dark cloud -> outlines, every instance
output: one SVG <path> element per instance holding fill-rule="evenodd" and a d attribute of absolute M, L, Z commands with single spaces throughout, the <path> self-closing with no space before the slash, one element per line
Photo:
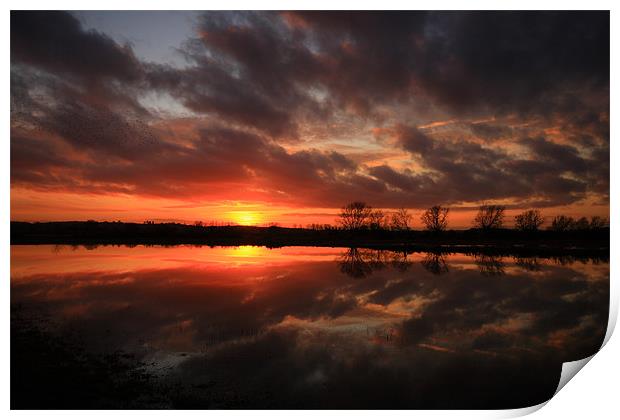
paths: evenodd
<path fill-rule="evenodd" d="M 470 125 L 470 129 L 474 135 L 483 139 L 489 141 L 497 140 L 503 138 L 508 138 L 512 137 L 514 129 L 506 126 L 494 124 L 480 123 L 475 123 Z"/>
<path fill-rule="evenodd" d="M 415 127 L 401 125 L 396 128 L 396 133 L 398 137 L 398 144 L 404 149 L 412 153 L 422 154 L 426 153 L 433 148 L 434 142 L 431 138 Z"/>
<path fill-rule="evenodd" d="M 286 104 L 278 104 L 258 90 L 249 82 L 235 78 L 230 73 L 207 62 L 200 67 L 183 70 L 176 70 L 169 68 L 159 68 L 151 73 L 150 82 L 153 88 L 167 91 L 181 101 L 183 105 L 193 111 L 204 114 L 212 114 L 234 124 L 238 124 L 265 132 L 273 136 L 296 137 L 297 126 L 291 113 L 294 109 L 287 110 Z"/>
<path fill-rule="evenodd" d="M 549 206 L 572 203 L 583 199 L 589 188 L 596 189 L 595 183 L 586 181 L 600 179 L 600 166 L 605 163 L 606 155 L 601 153 L 602 162 L 583 157 L 574 146 L 554 143 L 543 138 L 525 138 L 517 142 L 529 152 L 529 159 L 522 159 L 516 153 L 497 148 L 486 147 L 470 140 L 434 139 L 414 127 L 398 126 L 391 131 L 397 144 L 412 155 L 422 166 L 427 175 L 413 174 L 409 171 L 401 173 L 386 165 L 370 168 L 370 174 L 405 193 L 415 192 L 415 198 L 425 205 L 432 205 L 434 199 L 450 203 L 471 200 L 510 198 L 525 201 L 534 196 L 545 197 L 532 203 L 541 206 Z"/>
<path fill-rule="evenodd" d="M 371 167 L 369 170 L 370 175 L 384 182 L 389 185 L 407 193 L 419 192 L 432 186 L 433 182 L 432 178 L 415 175 L 409 171 L 405 173 L 400 173 L 396 171 L 388 165 L 380 165 L 382 166 Z"/>
<path fill-rule="evenodd" d="M 477 113 L 486 108 L 497 114 L 514 112 L 547 114 L 564 110 L 567 99 L 574 102 L 572 88 L 590 92 L 594 89 L 606 89 L 609 78 L 609 14 L 605 13 L 484 12 L 480 13 L 422 12 L 337 12 L 229 13 L 206 13 L 199 26 L 200 37 L 187 44 L 185 52 L 193 67 L 183 70 L 167 69 L 167 75 L 153 78 L 154 86 L 172 88 L 188 107 L 201 112 L 213 112 L 247 125 L 253 125 L 273 135 L 295 135 L 296 125 L 311 113 L 339 109 L 363 115 L 373 114 L 378 105 L 395 104 L 406 108 L 412 101 L 425 100 L 437 102 L 461 113 Z M 312 93 L 322 89 L 329 95 L 320 105 Z"/>
<path fill-rule="evenodd" d="M 68 12 L 56 11 L 11 11 L 11 62 L 22 62 L 51 72 L 61 76 L 77 77 L 87 81 L 95 81 L 99 79 L 111 78 L 126 82 L 136 81 L 140 77 L 141 65 L 129 46 L 121 46 L 104 34 L 97 32 L 84 30 L 78 20 Z"/>
<path fill-rule="evenodd" d="M 576 103 L 575 89 L 607 90 L 609 79 L 609 12 L 358 12 L 288 12 L 284 13 L 206 12 L 198 25 L 198 37 L 187 42 L 183 50 L 190 66 L 183 69 L 149 65 L 147 72 L 151 86 L 172 91 L 189 107 L 199 112 L 211 112 L 262 129 L 274 135 L 293 135 L 300 114 L 321 109 L 311 93 L 313 89 L 326 89 L 331 104 L 365 113 L 370 112 L 378 105 L 394 102 L 405 105 L 422 94 L 449 106 L 476 112 L 482 106 L 492 106 L 493 112 L 539 112 L 565 108 L 567 103 Z M 123 81 L 134 81 L 144 73 L 143 65 L 136 60 L 129 46 L 120 46 L 103 34 L 82 29 L 77 19 L 67 12 L 12 12 L 12 60 L 90 79 L 110 77 Z"/>
<path fill-rule="evenodd" d="M 318 57 L 323 66 L 323 72 L 319 79 L 320 83 L 328 88 L 340 106 L 362 114 L 372 113 L 375 104 L 396 101 L 405 102 L 409 100 L 412 94 L 412 84 L 416 83 L 414 70 L 416 65 L 424 66 L 424 36 L 429 15 L 425 12 L 408 13 L 398 12 L 328 12 L 291 12 L 309 26 L 309 36 L 318 49 Z"/>
<path fill-rule="evenodd" d="M 220 197 L 242 192 L 250 198 L 312 206 L 336 207 L 349 200 L 363 199 L 379 207 L 413 207 L 510 198 L 520 205 L 552 206 L 579 202 L 593 193 L 602 203 L 609 199 L 609 12 L 207 12 L 197 21 L 196 35 L 179 48 L 187 63 L 180 67 L 138 61 L 129 45 L 120 45 L 103 33 L 84 29 L 72 14 L 64 12 L 11 12 L 11 142 L 17 158 L 30 150 L 35 138 L 42 152 L 32 152 L 32 166 L 15 163 L 13 185 L 65 190 L 120 191 L 138 194 Z M 379 141 L 383 149 L 376 154 L 309 148 L 313 131 L 325 137 L 358 133 L 371 125 L 391 135 L 394 143 Z M 163 95 L 173 104 L 193 112 L 193 127 L 182 135 L 175 132 L 174 123 L 165 129 L 166 117 L 147 107 L 149 95 Z M 457 120 L 451 135 L 416 125 L 424 108 L 428 115 Z M 385 150 L 410 152 L 410 161 L 392 162 Z M 492 123 L 474 121 L 480 115 L 495 117 Z M 284 148 L 295 140 L 300 147 Z M 56 159 L 44 154 L 64 153 Z"/>
<path fill-rule="evenodd" d="M 320 107 L 305 90 L 309 88 L 319 72 L 319 64 L 312 53 L 303 45 L 303 39 L 288 31 L 277 15 L 266 13 L 241 13 L 213 12 L 205 14 L 199 25 L 199 38 L 187 41 L 184 53 L 191 67 L 181 70 L 168 67 L 154 66 L 149 77 L 152 88 L 170 91 L 187 107 L 197 112 L 214 114 L 238 124 L 257 129 L 275 137 L 296 138 L 298 126 L 308 112 L 321 114 Z"/>
<path fill-rule="evenodd" d="M 433 24 L 439 36 L 429 39 L 435 59 L 425 76 L 425 83 L 437 98 L 463 112 L 477 106 L 491 106 L 494 112 L 549 113 L 561 106 L 569 86 L 585 88 L 605 88 L 609 80 L 609 14 L 595 12 L 586 14 L 554 12 L 471 12 L 459 13 L 436 13 Z"/>
<path fill-rule="evenodd" d="M 542 139 L 525 139 L 521 142 L 532 154 L 531 159 L 522 159 L 466 141 L 454 142 L 435 141 L 422 150 L 406 136 L 401 146 L 413 152 L 413 157 L 422 164 L 423 172 L 399 171 L 386 164 L 367 168 L 368 176 L 361 173 L 358 165 L 341 153 L 310 150 L 290 152 L 261 136 L 241 131 L 214 127 L 201 129 L 198 140 L 193 145 L 181 145 L 166 141 L 164 133 L 125 119 L 114 113 L 74 108 L 70 111 L 57 109 L 45 122 L 49 128 L 67 141 L 70 148 L 63 153 L 82 152 L 73 159 L 53 159 L 63 148 L 56 142 L 40 140 L 33 143 L 21 135 L 13 135 L 15 161 L 12 182 L 36 188 L 39 178 L 35 174 L 55 174 L 40 186 L 71 190 L 77 182 L 105 191 L 122 189 L 152 196 L 166 196 L 173 193 L 181 197 L 234 198 L 231 194 L 249 193 L 256 187 L 265 192 L 253 192 L 255 199 L 338 207 L 344 201 L 364 197 L 369 201 L 391 207 L 420 207 L 441 203 L 457 203 L 461 201 L 512 198 L 525 201 L 536 195 L 536 205 L 549 206 L 574 202 L 584 198 L 588 189 L 605 188 L 595 183 L 599 179 L 596 162 L 580 157 L 572 146 L 561 146 Z M 19 158 L 30 144 L 37 144 L 38 150 L 27 158 Z M 64 172 L 70 173 L 74 180 L 68 184 L 66 178 L 58 176 Z M 280 196 L 273 196 L 272 191 L 279 191 Z"/>
<path fill-rule="evenodd" d="M 567 86 L 607 87 L 609 79 L 609 12 L 580 13 L 576 12 L 379 12 L 299 12 L 299 17 L 317 31 L 318 44 L 329 54 L 345 41 L 354 49 L 352 54 L 336 54 L 336 74 L 348 74 L 341 82 L 329 86 L 344 97 L 363 97 L 369 100 L 400 99 L 411 96 L 418 90 L 462 112 L 475 111 L 478 106 L 493 106 L 493 112 L 541 110 L 540 105 L 563 93 Z"/>
<path fill-rule="evenodd" d="M 582 173 L 592 166 L 588 161 L 580 156 L 577 149 L 569 145 L 562 145 L 548 141 L 542 138 L 536 138 L 534 139 L 528 138 L 521 140 L 521 144 L 527 147 L 532 155 L 533 160 L 536 160 L 549 168 L 550 171 L 571 172 L 575 174 Z"/>
<path fill-rule="evenodd" d="M 100 158 L 115 156 L 133 160 L 145 157 L 155 152 L 160 153 L 173 152 L 174 146 L 161 141 L 150 126 L 135 118 L 128 118 L 116 111 L 109 109 L 100 109 L 75 101 L 66 101 L 60 106 L 56 107 L 44 118 L 39 121 L 43 127 L 60 136 L 75 148 L 79 150 L 91 150 L 97 153 Z"/>
<path fill-rule="evenodd" d="M 343 190 L 356 190 L 349 195 L 363 194 L 364 188 L 383 188 L 382 184 L 371 178 L 355 174 L 358 165 L 340 153 L 305 150 L 292 153 L 263 137 L 251 133 L 219 127 L 200 128 L 198 140 L 190 146 L 180 145 L 165 140 L 165 135 L 137 122 L 127 121 L 117 114 L 73 109 L 72 112 L 55 113 L 44 123 L 65 139 L 70 147 L 64 151 L 74 156 L 60 160 L 50 158 L 59 154 L 58 144 L 49 140 L 30 141 L 19 135 L 13 135 L 15 158 L 13 178 L 14 185 L 26 185 L 37 189 L 39 177 L 34 178 L 37 182 L 29 182 L 32 176 L 38 174 L 53 175 L 38 187 L 73 191 L 76 183 L 83 184 L 97 191 L 123 191 L 162 197 L 173 193 L 181 197 L 234 198 L 236 194 L 255 194 L 259 199 L 287 202 L 297 202 L 301 193 L 309 203 L 321 200 L 334 204 Z M 39 147 L 40 152 L 28 156 L 29 164 L 21 164 L 23 151 L 30 147 Z M 70 174 L 74 181 L 68 183 L 63 174 Z M 271 195 L 276 190 L 280 191 L 280 197 Z M 262 191 L 252 192 L 256 188 Z"/>

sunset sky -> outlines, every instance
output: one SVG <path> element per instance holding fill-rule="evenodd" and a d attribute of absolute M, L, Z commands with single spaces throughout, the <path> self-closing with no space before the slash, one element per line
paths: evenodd
<path fill-rule="evenodd" d="M 510 216 L 526 208 L 540 208 L 544 215 L 609 216 L 609 12 L 593 12 L 11 12 L 11 219 L 23 221 L 77 220 L 168 221 L 211 221 L 261 225 L 276 222 L 286 226 L 334 222 L 340 206 L 357 199 L 383 209 L 410 208 L 417 228 L 422 209 L 439 203 L 451 207 L 449 227 L 469 227 L 478 204 L 506 204 Z"/>

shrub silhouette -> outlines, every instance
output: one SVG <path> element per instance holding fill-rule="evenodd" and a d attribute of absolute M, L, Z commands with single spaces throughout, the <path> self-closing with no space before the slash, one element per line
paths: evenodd
<path fill-rule="evenodd" d="M 387 223 L 385 213 L 381 210 L 377 209 L 371 211 L 368 217 L 368 228 L 375 230 L 385 229 Z"/>
<path fill-rule="evenodd" d="M 607 226 L 607 220 L 599 216 L 592 216 L 590 220 L 589 228 L 592 229 L 601 229 Z"/>
<path fill-rule="evenodd" d="M 590 225 L 589 221 L 586 217 L 582 217 L 575 221 L 575 222 L 573 226 L 573 230 L 585 230 L 589 229 Z"/>
<path fill-rule="evenodd" d="M 351 230 L 358 230 L 364 228 L 368 225 L 372 212 L 372 207 L 363 202 L 359 202 L 355 201 L 346 205 L 341 209 L 338 222 L 344 229 Z"/>
<path fill-rule="evenodd" d="M 560 216 L 555 216 L 550 225 L 549 230 L 558 231 L 566 231 L 574 229 L 575 220 L 571 217 L 563 215 L 558 215 Z"/>
<path fill-rule="evenodd" d="M 503 225 L 503 221 L 505 209 L 505 206 L 499 205 L 481 205 L 474 220 L 474 227 L 485 230 L 494 229 L 500 229 Z"/>
<path fill-rule="evenodd" d="M 534 231 L 538 230 L 540 226 L 544 223 L 544 219 L 541 214 L 539 210 L 528 210 L 516 216 L 515 217 L 515 225 L 516 229 L 523 231 Z"/>
<path fill-rule="evenodd" d="M 421 219 L 427 230 L 434 232 L 439 232 L 445 230 L 447 226 L 447 217 L 449 212 L 449 208 L 443 207 L 437 205 L 428 209 L 422 214 Z"/>
<path fill-rule="evenodd" d="M 412 221 L 412 216 L 406 208 L 402 208 L 394 212 L 391 216 L 391 224 L 390 226 L 392 230 L 402 231 L 405 230 L 410 230 Z"/>
<path fill-rule="evenodd" d="M 581 217 L 580 219 L 576 220 L 571 217 L 560 215 L 553 218 L 549 231 L 550 230 L 557 231 L 573 231 L 596 230 L 605 228 L 608 223 L 607 219 L 599 216 L 592 216 L 589 221 L 586 217 Z"/>

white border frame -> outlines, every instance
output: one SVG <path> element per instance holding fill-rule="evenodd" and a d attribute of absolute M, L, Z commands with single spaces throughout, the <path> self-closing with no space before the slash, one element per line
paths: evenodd
<path fill-rule="evenodd" d="M 572 0 L 560 2 L 538 0 L 470 1 L 447 0 L 439 1 L 419 0 L 415 2 L 385 0 L 380 2 L 352 1 L 300 0 L 296 1 L 270 0 L 259 1 L 229 0 L 223 3 L 202 2 L 194 0 L 159 1 L 135 0 L 131 2 L 117 0 L 93 1 L 62 0 L 53 2 L 35 0 L 9 1 L 3 3 L 9 6 L 1 18 L 3 55 L 5 62 L 3 67 L 4 131 L 7 135 L 0 145 L 0 172 L 2 195 L 0 201 L 0 269 L 3 274 L 1 291 L 4 314 L 0 322 L 3 344 L 0 348 L 2 366 L 1 397 L 4 409 L 9 411 L 10 369 L 8 340 L 10 327 L 9 311 L 10 299 L 10 236 L 9 232 L 10 206 L 10 145 L 8 137 L 10 122 L 10 9 L 111 10 L 169 9 L 188 10 L 221 10 L 352 9 L 376 10 L 397 9 L 448 10 L 611 10 L 611 98 L 610 121 L 612 134 L 616 132 L 617 125 L 614 111 L 614 98 L 618 98 L 618 89 L 612 75 L 618 74 L 618 54 L 612 48 L 617 45 L 619 12 L 613 8 L 619 2 L 592 0 L 581 2 Z M 618 194 L 616 183 L 611 182 L 611 244 L 610 285 L 611 289 L 610 320 L 603 351 L 597 355 L 577 380 L 571 382 L 547 403 L 519 410 L 471 411 L 317 411 L 194 411 L 174 412 L 175 417 L 202 418 L 206 415 L 225 420 L 234 420 L 248 415 L 258 419 L 287 420 L 292 416 L 299 420 L 314 420 L 317 415 L 330 419 L 353 416 L 360 420 L 381 418 L 409 420 L 410 416 L 426 418 L 503 418 L 524 415 L 538 410 L 545 405 L 550 406 L 534 414 L 539 418 L 581 418 L 588 416 L 595 418 L 612 418 L 618 411 L 617 387 L 620 362 L 615 356 L 620 348 L 617 339 L 609 341 L 616 322 L 618 310 L 618 290 L 615 263 L 618 259 L 616 218 L 618 206 Z M 81 418 L 86 415 L 96 417 L 102 416 L 162 418 L 171 414 L 166 411 L 10 411 L 10 417 L 29 418 L 43 416 L 47 418 Z M 617 167 L 611 165 L 611 179 L 619 179 Z M 610 159 L 618 157 L 615 147 L 611 144 Z"/>

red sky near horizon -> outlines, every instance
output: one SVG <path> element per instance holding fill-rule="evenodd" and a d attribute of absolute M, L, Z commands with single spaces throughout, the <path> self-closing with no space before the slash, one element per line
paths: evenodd
<path fill-rule="evenodd" d="M 335 222 L 339 207 L 357 199 L 387 210 L 403 207 L 411 209 L 417 227 L 422 209 L 439 203 L 450 207 L 450 227 L 469 227 L 477 205 L 494 202 L 509 206 L 509 216 L 527 208 L 540 208 L 547 217 L 559 214 L 609 217 L 609 12 L 128 12 L 11 12 L 11 219 L 27 221 L 76 220 L 166 221 L 298 225 Z"/>

